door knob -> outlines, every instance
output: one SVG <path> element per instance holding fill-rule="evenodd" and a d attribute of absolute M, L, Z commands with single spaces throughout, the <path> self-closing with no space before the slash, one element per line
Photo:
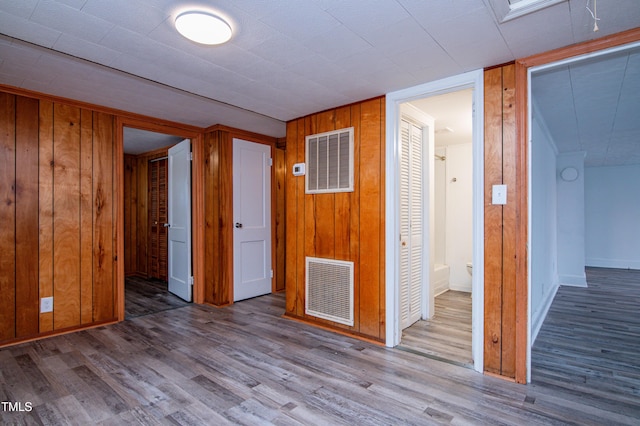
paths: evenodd
<path fill-rule="evenodd" d="M 242 228 L 243 225 L 240 223 L 235 223 L 235 227 L 238 228 Z"/>
<path fill-rule="evenodd" d="M 163 227 L 164 226 L 166 228 L 170 227 L 171 225 L 168 223 L 164 223 Z"/>

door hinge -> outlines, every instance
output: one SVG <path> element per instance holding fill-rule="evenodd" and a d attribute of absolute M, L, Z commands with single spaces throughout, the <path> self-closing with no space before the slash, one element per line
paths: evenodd
<path fill-rule="evenodd" d="M 270 278 L 273 278 L 274 277 L 274 273 L 272 269 L 270 272 Z"/>
<path fill-rule="evenodd" d="M 190 152 L 190 159 L 189 157 L 190 161 L 193 161 L 193 152 Z"/>
<path fill-rule="evenodd" d="M 189 283 L 192 287 L 194 284 L 194 278 L 195 277 L 191 276 L 189 278 Z"/>
<path fill-rule="evenodd" d="M 273 165 L 273 159 L 271 158 L 269 158 L 269 164 L 271 168 Z"/>

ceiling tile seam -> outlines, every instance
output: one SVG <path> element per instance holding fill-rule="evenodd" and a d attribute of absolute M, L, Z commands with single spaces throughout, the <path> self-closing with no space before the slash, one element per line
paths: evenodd
<path fill-rule="evenodd" d="M 244 111 L 264 117 L 273 120 L 284 122 L 283 120 L 255 111 L 202 95 L 151 79 L 139 76 L 117 68 L 92 61 L 73 55 L 54 49 L 11 36 L 4 34 L 7 37 L 11 39 L 15 42 L 21 42 L 27 44 L 74 59 L 87 64 L 92 64 L 100 67 L 104 69 L 123 74 L 133 78 L 142 80 L 167 88 L 171 89 L 212 102 L 238 110 Z"/>
<path fill-rule="evenodd" d="M 620 80 L 620 85 L 618 89 L 618 94 L 616 104 L 616 109 L 614 113 L 610 131 L 609 132 L 609 139 L 607 142 L 607 149 L 605 155 L 605 160 L 607 160 L 609 156 L 609 152 L 611 147 L 611 138 L 614 133 L 615 125 L 617 121 L 618 115 L 621 99 L 623 92 L 624 83 L 626 79 L 629 68 L 629 63 L 631 55 L 627 54 L 624 70 L 623 76 Z"/>
<path fill-rule="evenodd" d="M 572 94 L 573 117 L 577 131 L 578 135 L 578 145 L 582 151 L 587 149 L 584 145 L 578 118 L 577 113 L 576 99 L 576 95 L 575 86 L 573 81 L 574 77 L 572 73 L 572 67 L 568 66 L 569 79 L 569 83 L 571 87 L 570 90 Z"/>
<path fill-rule="evenodd" d="M 414 15 L 408 10 L 402 2 L 397 2 L 407 13 L 411 18 L 433 41 L 452 61 L 456 65 L 461 68 L 464 67 L 460 63 L 453 58 L 449 52 L 428 30 L 420 21 L 416 19 Z"/>

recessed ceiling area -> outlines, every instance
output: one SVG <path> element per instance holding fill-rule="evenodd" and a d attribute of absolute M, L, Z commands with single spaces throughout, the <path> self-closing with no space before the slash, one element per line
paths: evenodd
<path fill-rule="evenodd" d="M 469 88 L 440 95 L 431 96 L 426 98 L 410 102 L 410 104 L 434 118 L 435 124 L 435 146 L 442 146 L 472 142 L 473 96 L 473 89 Z"/>

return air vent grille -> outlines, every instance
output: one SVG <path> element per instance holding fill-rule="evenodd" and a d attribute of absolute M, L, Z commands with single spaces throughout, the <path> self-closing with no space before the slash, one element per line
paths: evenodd
<path fill-rule="evenodd" d="M 322 193 L 345 192 L 353 191 L 353 127 L 329 132 L 306 136 L 306 157 L 307 171 L 305 180 L 306 184 L 306 193 Z"/>
<path fill-rule="evenodd" d="M 353 262 L 307 257 L 306 262 L 306 293 L 305 314 L 329 320 L 343 324 L 353 326 Z"/>

